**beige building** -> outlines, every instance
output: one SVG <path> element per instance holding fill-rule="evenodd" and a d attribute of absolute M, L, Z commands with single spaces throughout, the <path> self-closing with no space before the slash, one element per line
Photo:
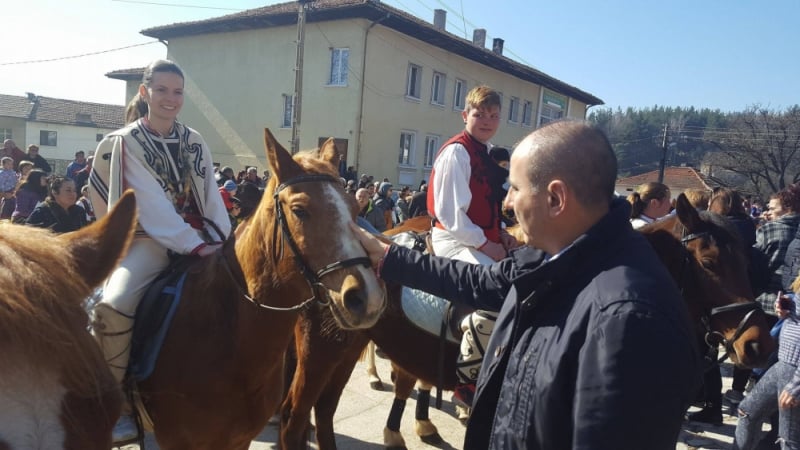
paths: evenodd
<path fill-rule="evenodd" d="M 74 159 L 75 152 L 81 150 L 88 155 L 93 154 L 98 142 L 108 133 L 123 126 L 124 106 L 93 103 L 38 96 L 30 92 L 27 96 L 0 95 L 0 142 L 6 139 L 13 139 L 19 148 L 26 151 L 28 145 L 33 144 L 39 146 L 41 156 L 48 160 L 56 173 L 63 174 L 66 165 Z"/>
<path fill-rule="evenodd" d="M 301 120 L 298 128 L 300 149 L 314 148 L 325 138 L 336 137 L 349 166 L 355 166 L 358 172 L 416 187 L 421 179 L 427 179 L 436 152 L 449 137 L 464 128 L 461 116 L 466 92 L 477 85 L 488 84 L 503 94 L 501 127 L 493 143 L 509 147 L 542 123 L 561 117 L 584 118 L 589 106 L 603 104 L 599 98 L 502 55 L 503 41 L 495 38 L 492 50 L 484 48 L 485 30 L 476 30 L 473 42 L 445 31 L 445 11 L 438 9 L 432 24 L 375 0 L 317 0 L 306 5 L 302 63 Z M 180 119 L 201 132 L 211 147 L 216 162 L 236 168 L 255 166 L 264 169 L 263 128 L 268 126 L 287 149 L 291 147 L 293 94 L 295 87 L 299 2 L 288 2 L 207 20 L 154 27 L 141 33 L 168 42 L 168 58 L 178 62 L 186 73 L 186 100 Z M 114 71 L 107 76 L 128 81 L 127 98 L 132 96 L 140 79 L 141 69 Z"/>

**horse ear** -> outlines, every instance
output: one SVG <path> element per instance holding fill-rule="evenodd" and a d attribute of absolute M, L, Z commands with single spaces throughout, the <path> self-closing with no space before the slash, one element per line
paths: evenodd
<path fill-rule="evenodd" d="M 125 254 L 133 237 L 137 218 L 136 207 L 136 202 L 133 190 L 127 190 L 106 217 L 89 226 L 74 232 L 64 234 L 58 237 L 73 256 L 77 272 L 82 275 L 88 286 L 96 286 L 106 279 Z"/>
<path fill-rule="evenodd" d="M 340 154 L 337 147 L 336 147 L 334 138 L 331 137 L 323 143 L 319 150 L 319 158 L 326 161 L 331 164 L 335 167 L 338 167 L 339 160 Z"/>
<path fill-rule="evenodd" d="M 697 231 L 702 221 L 696 208 L 692 206 L 685 194 L 681 193 L 676 200 L 676 213 L 680 221 L 690 233 Z"/>
<path fill-rule="evenodd" d="M 276 139 L 270 131 L 269 128 L 265 128 L 264 132 L 265 146 L 267 159 L 273 174 L 277 180 L 285 180 L 290 178 L 295 174 L 300 171 L 299 165 L 295 162 L 290 154 Z"/>

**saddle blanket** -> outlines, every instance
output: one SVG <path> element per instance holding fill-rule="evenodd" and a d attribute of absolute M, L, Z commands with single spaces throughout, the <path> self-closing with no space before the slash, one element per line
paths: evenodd
<path fill-rule="evenodd" d="M 442 325 L 449 302 L 442 298 L 417 290 L 409 288 L 404 286 L 402 290 L 401 303 L 403 311 L 407 318 L 416 326 L 424 331 L 436 336 L 440 335 Z M 449 327 L 446 327 L 446 340 L 459 345 L 460 341 L 456 339 Z"/>

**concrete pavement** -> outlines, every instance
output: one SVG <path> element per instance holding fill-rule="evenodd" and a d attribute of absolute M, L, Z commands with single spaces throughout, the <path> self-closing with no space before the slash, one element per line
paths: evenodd
<path fill-rule="evenodd" d="M 365 363 L 358 363 L 344 392 L 334 419 L 338 448 L 344 450 L 373 450 L 383 448 L 383 430 L 393 399 L 389 375 L 390 369 L 388 361 L 378 358 L 377 363 L 379 373 L 385 385 L 385 391 L 370 390 Z M 454 404 L 450 401 L 451 393 L 445 392 L 442 412 L 431 407 L 430 417 L 445 441 L 443 445 L 435 447 L 422 443 L 413 432 L 414 420 L 415 398 L 409 399 L 401 425 L 401 430 L 409 450 L 429 450 L 433 448 L 448 449 L 459 449 L 463 446 L 464 427 L 454 416 Z M 675 450 L 702 449 L 729 449 L 733 440 L 736 421 L 734 417 L 725 415 L 723 425 L 717 426 L 686 423 Z M 277 449 L 277 426 L 270 423 L 252 443 L 249 450 Z M 723 364 L 723 392 L 730 388 L 730 365 Z M 153 438 L 149 436 L 144 445 L 147 450 L 159 449 Z M 121 450 L 137 450 L 139 446 L 126 446 Z M 312 436 L 308 448 L 317 449 Z"/>

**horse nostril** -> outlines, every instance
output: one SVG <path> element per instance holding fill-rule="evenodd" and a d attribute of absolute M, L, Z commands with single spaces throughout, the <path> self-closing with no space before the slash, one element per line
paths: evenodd
<path fill-rule="evenodd" d="M 362 289 L 348 289 L 343 296 L 344 306 L 349 312 L 355 315 L 364 315 L 366 312 L 366 308 L 367 302 L 363 295 Z"/>

